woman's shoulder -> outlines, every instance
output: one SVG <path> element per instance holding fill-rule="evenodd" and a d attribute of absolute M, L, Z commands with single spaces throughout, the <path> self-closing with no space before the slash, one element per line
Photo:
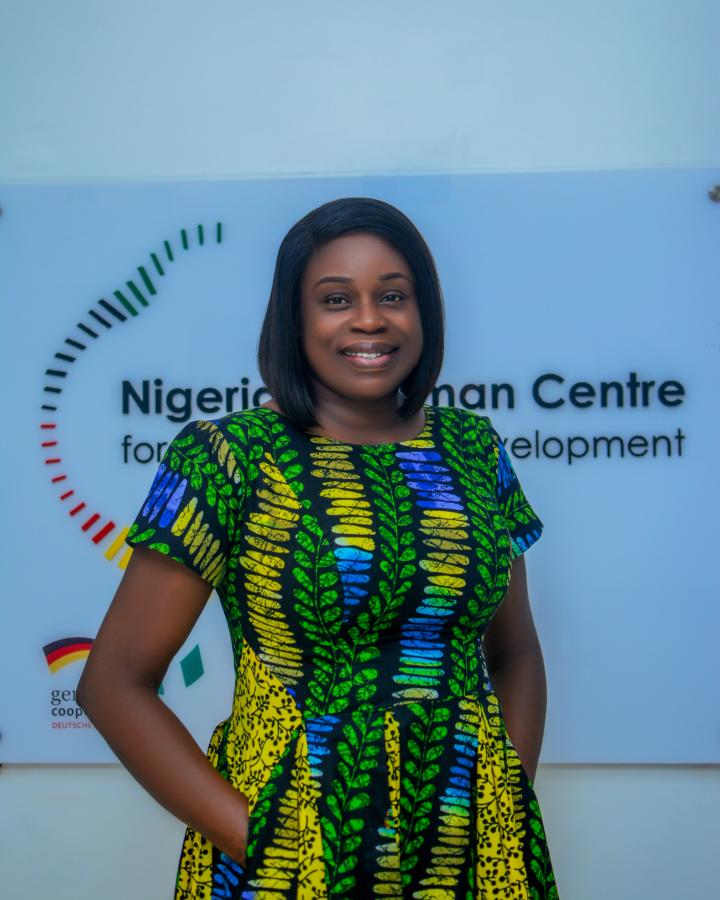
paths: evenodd
<path fill-rule="evenodd" d="M 252 408 L 245 409 L 232 412 L 216 420 L 218 427 L 225 428 L 241 429 L 264 428 L 277 420 L 279 414 L 272 408 L 268 406 L 260 406 Z"/>
<path fill-rule="evenodd" d="M 495 432 L 490 417 L 481 414 L 474 410 L 461 407 L 433 405 L 428 404 L 426 407 L 432 410 L 433 415 L 442 422 L 476 430 L 490 433 Z"/>
<path fill-rule="evenodd" d="M 188 422 L 176 433 L 169 446 L 170 451 L 176 451 L 186 456 L 199 454 L 205 452 L 222 460 L 229 454 L 240 458 L 243 463 L 252 446 L 271 441 L 276 417 L 270 409 L 265 407 L 236 411 L 217 418 L 200 418 Z"/>

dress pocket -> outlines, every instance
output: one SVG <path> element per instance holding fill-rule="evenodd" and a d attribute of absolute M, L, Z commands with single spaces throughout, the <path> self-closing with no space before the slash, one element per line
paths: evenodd
<path fill-rule="evenodd" d="M 534 790 L 533 781 L 530 777 L 519 755 L 506 730 L 504 728 L 505 734 L 505 741 L 508 760 L 508 765 L 511 775 L 514 769 L 518 771 L 531 790 Z"/>
<path fill-rule="evenodd" d="M 291 851 L 291 846 L 297 846 L 298 813 L 298 802 L 295 765 L 298 740 L 296 735 L 286 745 L 280 757 L 255 795 L 254 801 L 249 809 L 246 855 L 246 867 L 245 882 L 249 891 L 258 890 L 264 886 L 264 879 L 270 878 L 276 886 L 279 896 L 294 896 L 297 877 L 297 856 Z"/>
<path fill-rule="evenodd" d="M 485 697 L 486 713 L 489 725 L 497 743 L 506 760 L 506 764 L 511 782 L 523 782 L 533 791 L 533 783 L 529 776 L 511 739 L 507 729 L 498 698 L 494 691 L 490 690 Z"/>
<path fill-rule="evenodd" d="M 239 863 L 223 852 L 219 852 L 217 858 L 214 862 L 210 900 L 239 900 L 246 880 L 245 875 L 245 868 Z"/>

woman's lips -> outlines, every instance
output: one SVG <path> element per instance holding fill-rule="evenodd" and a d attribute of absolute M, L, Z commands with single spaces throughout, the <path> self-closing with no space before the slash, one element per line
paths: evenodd
<path fill-rule="evenodd" d="M 363 369 L 383 367 L 398 348 L 388 345 L 365 347 L 354 345 L 353 346 L 342 349 L 341 354 L 355 366 Z"/>

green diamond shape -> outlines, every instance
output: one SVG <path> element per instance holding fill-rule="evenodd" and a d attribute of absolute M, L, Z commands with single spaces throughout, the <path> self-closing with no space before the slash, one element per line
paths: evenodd
<path fill-rule="evenodd" d="M 197 643 L 194 648 L 181 660 L 181 667 L 185 686 L 189 687 L 203 676 L 204 670 L 200 649 Z"/>

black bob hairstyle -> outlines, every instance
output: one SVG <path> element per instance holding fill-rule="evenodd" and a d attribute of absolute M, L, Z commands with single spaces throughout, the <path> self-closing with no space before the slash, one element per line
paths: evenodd
<path fill-rule="evenodd" d="M 270 296 L 258 344 L 258 367 L 265 384 L 284 414 L 299 425 L 307 427 L 317 424 L 311 390 L 312 373 L 303 353 L 300 317 L 300 282 L 306 266 L 313 253 L 332 240 L 351 233 L 368 233 L 383 239 L 403 255 L 413 273 L 423 335 L 423 352 L 415 368 L 400 387 L 403 399 L 397 410 L 402 417 L 409 418 L 419 410 L 434 386 L 442 365 L 444 346 L 444 314 L 442 294 L 434 261 L 425 240 L 410 219 L 389 203 L 369 198 L 343 198 L 326 203 L 307 214 L 290 229 L 279 247 Z"/>

